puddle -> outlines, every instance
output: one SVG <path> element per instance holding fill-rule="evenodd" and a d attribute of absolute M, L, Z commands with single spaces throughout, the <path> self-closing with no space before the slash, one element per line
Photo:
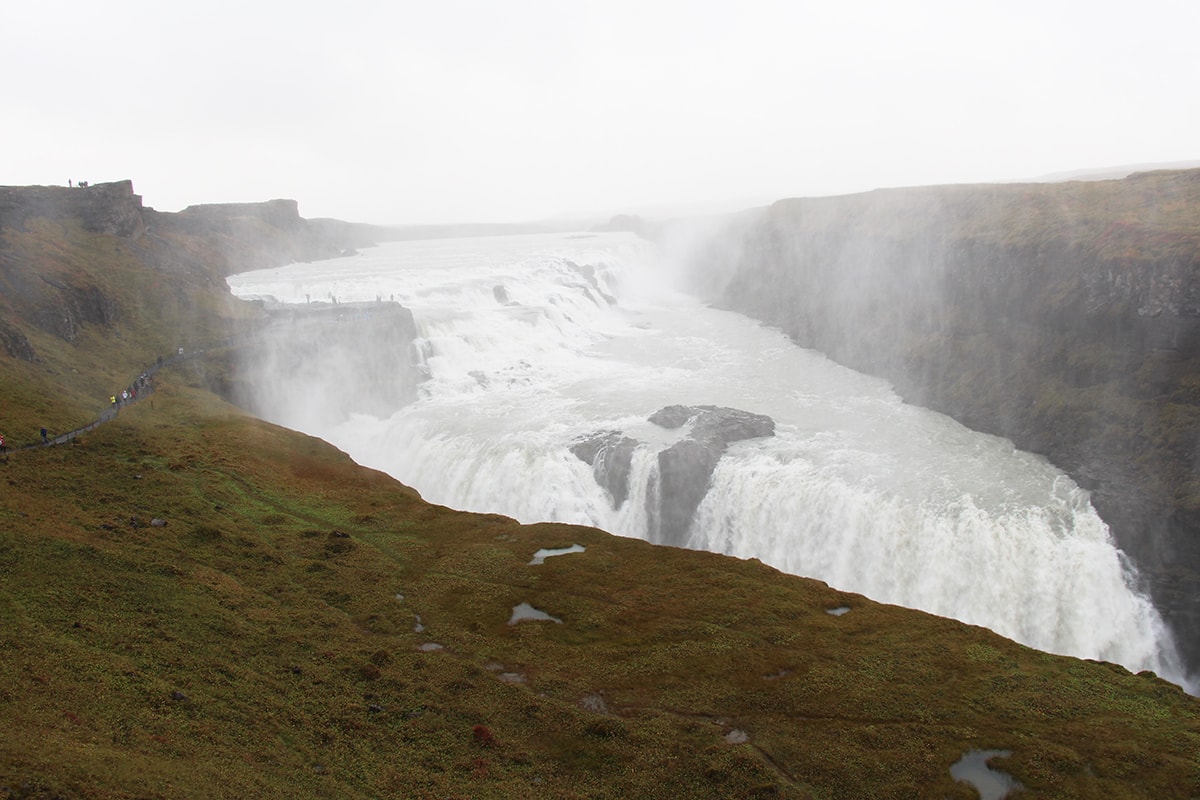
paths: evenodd
<path fill-rule="evenodd" d="M 427 642 L 420 645 L 418 649 L 423 652 L 431 652 L 444 649 L 444 646 L 438 643 L 432 642 Z"/>
<path fill-rule="evenodd" d="M 826 613 L 833 616 L 841 616 L 847 613 L 851 610 L 849 606 L 843 606 L 835 608 L 826 609 Z"/>
<path fill-rule="evenodd" d="M 517 684 L 522 684 L 526 682 L 526 679 L 524 675 L 520 673 L 510 672 L 503 672 L 498 675 L 499 680 L 506 683 Z"/>
<path fill-rule="evenodd" d="M 528 565 L 540 565 L 544 563 L 545 558 L 574 553 L 585 552 L 585 547 L 574 543 L 572 546 L 566 548 L 548 549 L 539 549 L 534 555 Z"/>
<path fill-rule="evenodd" d="M 523 621 L 550 621 L 561 624 L 561 619 L 553 617 L 548 614 L 533 607 L 527 603 L 522 603 L 513 607 L 512 615 L 507 624 L 514 625 Z"/>
<path fill-rule="evenodd" d="M 420 615 L 414 615 L 415 623 L 413 629 L 415 633 L 420 633 L 424 631 L 425 627 L 422 622 Z"/>
<path fill-rule="evenodd" d="M 989 767 L 986 762 L 993 757 L 1009 757 L 1012 751 L 1002 750 L 970 750 L 949 768 L 951 775 L 956 781 L 968 783 L 978 791 L 981 800 L 1004 800 L 1012 792 L 1023 788 L 1021 784 L 1006 773 Z"/>
<path fill-rule="evenodd" d="M 743 744 L 749 742 L 749 737 L 747 733 L 738 729 L 733 729 L 724 736 L 724 740 L 729 744 Z"/>

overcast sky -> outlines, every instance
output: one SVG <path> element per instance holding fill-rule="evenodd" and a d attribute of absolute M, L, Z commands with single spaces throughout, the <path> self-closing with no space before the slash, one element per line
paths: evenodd
<path fill-rule="evenodd" d="M 1006 180 L 1116 165 L 1200 161 L 1200 3 L 1195 0 L 946 0 L 735 0 L 580 0 L 262 1 L 29 0 L 7 4 L 0 27 L 0 185 L 131 179 L 147 206 L 171 212 L 193 203 L 295 198 L 303 216 L 386 223 L 523 221 L 563 215 L 747 208 L 784 197 L 847 193 L 885 186 Z"/>

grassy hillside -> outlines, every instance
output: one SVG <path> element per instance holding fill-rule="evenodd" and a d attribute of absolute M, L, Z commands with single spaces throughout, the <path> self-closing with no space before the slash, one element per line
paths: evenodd
<path fill-rule="evenodd" d="M 995 762 L 1026 786 L 1026 797 L 1162 798 L 1200 795 L 1200 702 L 1165 681 L 1110 665 L 1042 654 L 975 627 L 867 600 L 751 561 L 668 548 L 564 524 L 523 526 L 503 517 L 462 513 L 426 504 L 414 492 L 318 440 L 255 420 L 208 392 L 209 365 L 193 361 L 158 373 L 158 391 L 70 445 L 22 451 L 0 462 L 0 798 L 379 798 L 751 798 L 972 798 L 976 791 L 952 779 L 949 767 L 969 749 L 1006 749 L 1013 755 Z M 44 330 L 3 295 L 5 320 L 27 334 L 40 360 L 29 362 L 0 351 L 1 423 L 86 417 L 116 377 L 131 376 L 180 335 L 218 335 L 240 315 L 219 286 L 181 276 L 181 316 L 195 312 L 186 331 L 158 309 L 168 277 L 158 244 L 37 226 L 32 233 L 0 231 L 0 251 L 10 281 L 21 282 L 53 263 L 63 284 L 121 286 L 120 314 L 106 323 L 83 322 L 74 341 Z M 556 619 L 508 623 L 522 602 Z M 586 550 L 530 564 L 537 550 L 574 545 Z M 52 259 L 39 249 L 60 246 L 69 254 Z M 200 254 L 203 240 L 179 240 Z"/>

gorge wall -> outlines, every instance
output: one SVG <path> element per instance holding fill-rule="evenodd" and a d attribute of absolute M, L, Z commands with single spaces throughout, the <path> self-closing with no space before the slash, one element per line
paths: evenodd
<path fill-rule="evenodd" d="M 1137 566 L 1193 669 L 1200 665 L 1200 269 L 1200 170 L 1140 173 L 1118 181 L 935 187 L 886 190 L 841 197 L 787 200 L 740 218 L 692 259 L 693 275 L 701 292 L 714 301 L 784 329 L 800 346 L 813 348 L 852 368 L 888 378 L 905 399 L 949 414 L 972 428 L 1010 438 L 1019 448 L 1042 454 L 1091 491 L 1094 505 Z"/>
<path fill-rule="evenodd" d="M 223 341 L 251 342 L 280 323 L 260 305 L 233 299 L 223 278 L 235 272 L 336 256 L 373 243 L 387 231 L 367 225 L 302 218 L 295 200 L 193 206 L 175 214 L 144 207 L 130 180 L 82 187 L 42 186 L 0 187 L 0 359 L 6 367 L 21 365 L 20 379 L 33 396 L 54 398 L 55 402 L 41 411 L 14 402 L 0 406 L 0 429 L 19 442 L 17 431 L 68 430 L 94 420 L 95 404 L 163 353 L 210 348 Z M 197 381 L 235 400 L 243 398 L 255 374 L 239 374 L 232 354 L 226 359 L 207 358 L 202 376 L 197 362 Z M 388 336 L 404 338 L 412 323 L 401 309 L 389 309 L 371 329 L 385 328 Z M 99 362 L 83 355 L 91 347 L 102 346 L 105 357 Z M 318 343 L 342 340 L 344 335 L 319 338 Z"/>
<path fill-rule="evenodd" d="M 328 258 L 374 243 L 383 229 L 332 220 L 304 220 L 294 200 L 192 206 L 175 214 L 146 208 L 128 180 L 81 187 L 38 186 L 0 187 L 0 311 L 0 346 L 7 355 L 29 362 L 37 361 L 36 334 L 41 331 L 73 344 L 87 328 L 108 329 L 125 316 L 153 315 L 161 320 L 153 329 L 168 332 L 172 342 L 193 337 L 211 324 L 219 303 L 229 297 L 223 278 L 231 273 L 299 261 Z M 143 285 L 114 279 L 126 262 L 137 262 L 152 275 Z"/>

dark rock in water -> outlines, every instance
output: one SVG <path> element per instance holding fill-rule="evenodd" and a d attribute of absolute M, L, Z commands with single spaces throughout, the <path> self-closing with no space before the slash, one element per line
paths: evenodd
<path fill-rule="evenodd" d="M 730 443 L 746 439 L 770 436 L 774 435 L 774 422 L 770 417 L 725 407 L 672 405 L 659 410 L 649 417 L 650 422 L 668 429 L 677 429 L 694 419 L 695 423 L 691 436 L 697 440 Z"/>
<path fill-rule="evenodd" d="M 629 480 L 632 463 L 632 456 L 638 445 L 637 441 L 623 435 L 616 431 L 605 431 L 571 445 L 571 452 L 593 468 L 593 474 L 598 484 L 608 492 L 615 510 L 628 498 Z"/>
<path fill-rule="evenodd" d="M 696 415 L 696 411 L 691 407 L 680 405 L 672 405 L 659 410 L 649 417 L 649 421 L 664 428 L 673 429 L 681 427 Z"/>
<path fill-rule="evenodd" d="M 650 524 L 649 539 L 656 543 L 683 546 L 695 511 L 706 494 L 713 471 L 730 444 L 737 441 L 774 435 L 775 423 L 770 417 L 725 407 L 672 405 L 659 410 L 649 417 L 649 421 L 668 429 L 677 429 L 691 423 L 692 427 L 683 439 L 658 454 L 658 474 L 648 488 L 646 503 Z M 615 510 L 628 498 L 633 453 L 641 443 L 617 431 L 599 432 L 576 442 L 570 448 L 572 453 L 591 466 L 596 482 L 608 492 Z"/>
<path fill-rule="evenodd" d="M 620 438 L 621 434 L 617 431 L 606 431 L 597 433 L 585 439 L 578 441 L 570 447 L 571 452 L 590 466 L 594 466 L 595 461 L 600 451 L 613 441 Z"/>
<path fill-rule="evenodd" d="M 707 491 L 710 478 L 725 448 L 714 444 L 708 444 L 687 438 L 660 452 L 658 456 L 658 484 L 655 491 L 648 493 L 647 500 L 649 516 L 653 527 L 650 538 L 652 542 L 682 546 L 686 543 L 686 535 L 695 512 Z"/>
<path fill-rule="evenodd" d="M 658 483 L 647 495 L 648 513 L 652 524 L 651 541 L 678 546 L 686 545 L 686 536 L 695 512 L 707 491 L 712 474 L 718 462 L 732 442 L 774 435 L 775 422 L 769 417 L 735 409 L 711 406 L 668 406 L 651 416 L 650 421 L 669 429 L 676 429 L 692 421 L 693 427 L 687 437 L 659 453 L 658 460 L 659 470 Z"/>

